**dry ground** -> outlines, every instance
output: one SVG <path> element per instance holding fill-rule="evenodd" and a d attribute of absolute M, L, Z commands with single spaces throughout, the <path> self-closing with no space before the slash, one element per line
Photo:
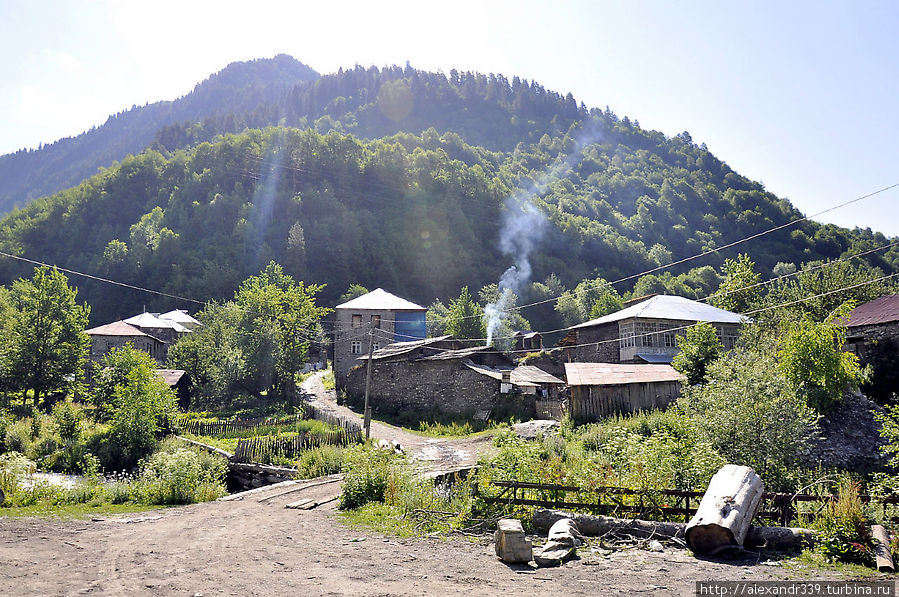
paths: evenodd
<path fill-rule="evenodd" d="M 553 570 L 505 565 L 495 557 L 490 536 L 474 539 L 459 536 L 446 539 L 397 539 L 346 527 L 338 518 L 333 502 L 309 511 L 285 509 L 285 503 L 301 498 L 322 499 L 335 495 L 335 484 L 316 487 L 259 503 L 265 493 L 245 496 L 241 501 L 215 502 L 98 520 L 0 519 L 0 595 L 409 595 L 612 595 L 617 594 L 692 595 L 695 580 L 763 580 L 784 578 L 794 573 L 759 563 L 753 555 L 737 561 L 703 561 L 690 557 L 683 549 L 669 548 L 662 554 L 632 548 L 607 554 L 589 547 L 579 550 L 579 558 Z"/>
<path fill-rule="evenodd" d="M 26 518 L 0 518 L 0 595 L 373 595 L 613 595 L 618 594 L 693 595 L 695 580 L 778 580 L 798 573 L 761 563 L 752 555 L 733 561 L 704 561 L 693 558 L 683 550 L 669 547 L 661 554 L 632 548 L 608 553 L 596 544 L 580 549 L 578 558 L 555 570 L 503 565 L 494 555 L 491 537 L 435 539 L 396 539 L 345 526 L 339 519 L 333 501 L 310 511 L 286 509 L 285 504 L 305 497 L 322 502 L 337 495 L 337 483 L 306 488 L 290 494 L 259 501 L 281 490 L 275 489 L 244 496 L 239 501 L 223 501 L 94 520 L 65 520 Z M 409 453 L 438 470 L 473 464 L 490 439 L 432 440 L 375 422 L 373 436 L 402 442 Z M 319 401 L 340 411 L 314 377 L 307 389 Z"/>

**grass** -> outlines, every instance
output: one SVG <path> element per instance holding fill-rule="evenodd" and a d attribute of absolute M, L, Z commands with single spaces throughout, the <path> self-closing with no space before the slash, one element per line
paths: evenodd
<path fill-rule="evenodd" d="M 797 556 L 782 560 L 783 568 L 806 578 L 820 578 L 820 571 L 834 572 L 850 578 L 861 578 L 877 576 L 880 574 L 876 569 L 858 564 L 845 563 L 829 560 L 821 554 L 810 550 L 804 550 Z"/>
<path fill-rule="evenodd" d="M 112 515 L 159 510 L 163 506 L 130 503 L 122 504 L 99 503 L 94 505 L 90 503 L 55 505 L 48 503 L 39 503 L 30 506 L 22 507 L 0 507 L 0 520 L 4 517 L 55 517 L 72 519 L 94 517 L 101 515 Z"/>

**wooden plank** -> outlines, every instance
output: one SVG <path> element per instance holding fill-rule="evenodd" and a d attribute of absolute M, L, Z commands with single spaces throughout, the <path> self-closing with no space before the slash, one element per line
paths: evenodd
<path fill-rule="evenodd" d="M 302 499 L 286 504 L 284 508 L 293 509 L 312 509 L 304 506 L 313 505 L 310 507 L 315 507 L 316 504 L 314 500 L 306 498 L 307 499 Z"/>
<path fill-rule="evenodd" d="M 261 487 L 246 491 L 232 494 L 218 498 L 217 501 L 236 501 L 241 500 L 248 496 L 252 496 L 281 487 L 281 488 L 296 484 L 299 481 L 291 480 L 283 482 Z"/>

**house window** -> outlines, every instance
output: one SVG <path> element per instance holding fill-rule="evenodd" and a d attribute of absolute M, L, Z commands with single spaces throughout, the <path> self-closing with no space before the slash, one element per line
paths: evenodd
<path fill-rule="evenodd" d="M 362 315 L 360 314 L 353 314 L 352 317 L 352 324 L 351 324 L 353 328 L 358 328 L 362 326 Z"/>
<path fill-rule="evenodd" d="M 372 328 L 379 329 L 381 328 L 381 315 L 372 315 L 371 318 L 371 324 Z"/>
<path fill-rule="evenodd" d="M 352 341 L 351 346 L 352 354 L 357 355 L 362 353 L 362 345 L 361 341 Z"/>
<path fill-rule="evenodd" d="M 376 351 L 380 349 L 380 343 L 378 342 L 374 342 L 372 346 L 373 351 Z"/>

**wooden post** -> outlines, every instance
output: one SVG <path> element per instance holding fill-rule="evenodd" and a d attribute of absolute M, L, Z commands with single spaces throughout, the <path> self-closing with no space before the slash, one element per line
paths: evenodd
<path fill-rule="evenodd" d="M 369 332 L 370 338 L 369 346 L 365 388 L 364 407 L 364 424 L 365 438 L 369 440 L 370 432 L 371 410 L 369 400 L 372 364 L 373 346 L 374 328 L 372 325 Z"/>
<path fill-rule="evenodd" d="M 752 520 L 760 506 L 764 487 L 760 477 L 749 467 L 728 464 L 722 467 L 712 478 L 694 516 L 685 529 L 686 542 L 696 554 L 713 554 L 727 547 L 742 547 Z"/>

